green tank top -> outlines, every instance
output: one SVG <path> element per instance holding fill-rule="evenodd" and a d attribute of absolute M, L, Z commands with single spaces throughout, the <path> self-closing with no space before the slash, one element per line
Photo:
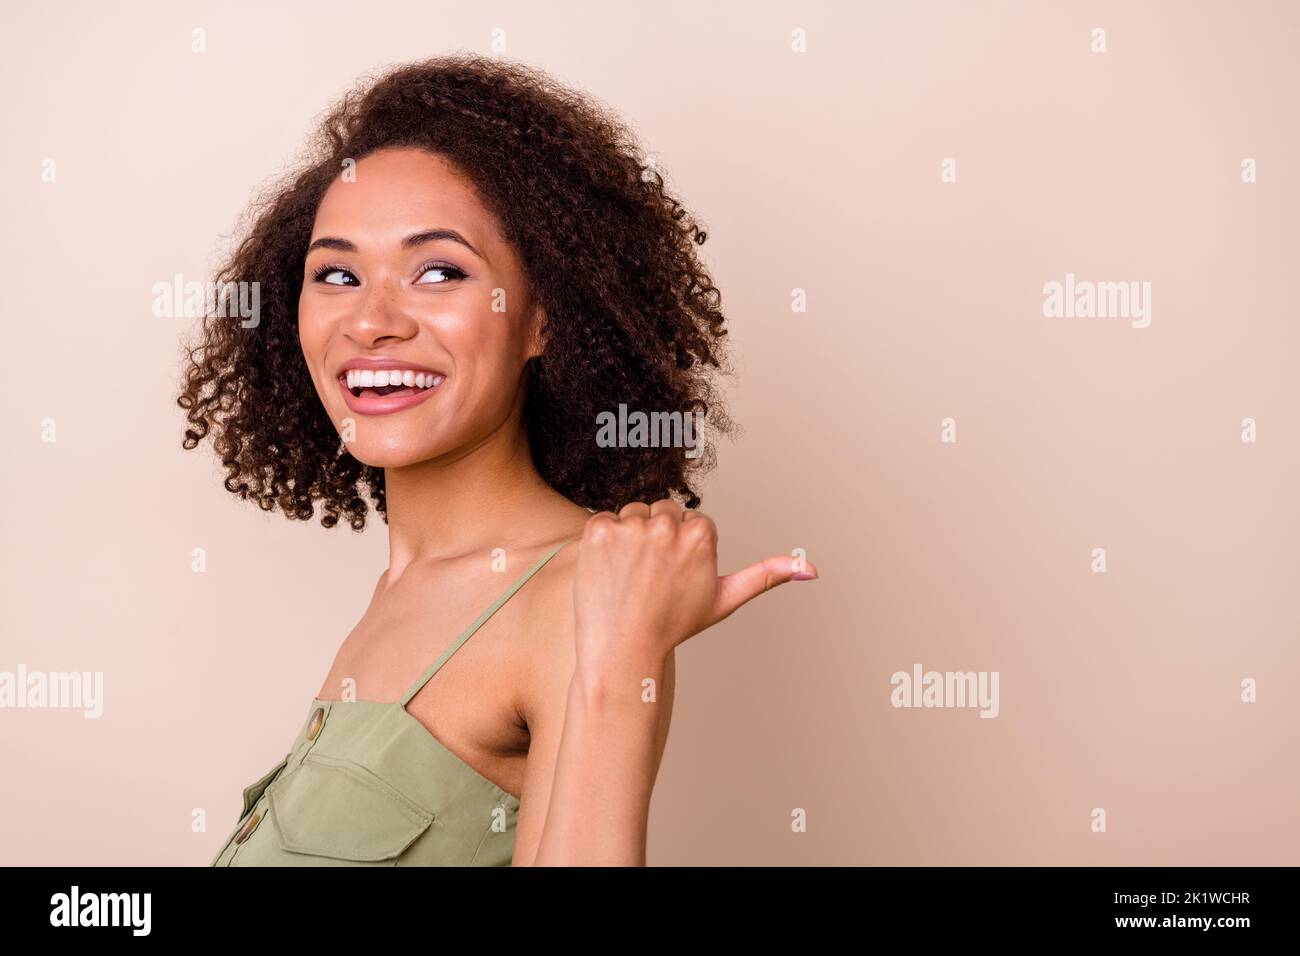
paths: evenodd
<path fill-rule="evenodd" d="M 568 542 L 561 542 L 518 579 L 458 637 L 397 702 L 312 700 L 308 715 L 288 753 L 261 778 L 244 789 L 240 821 L 209 866 L 509 866 L 513 855 L 519 799 L 491 782 L 446 748 L 406 709 L 406 705 L 468 639 Z"/>

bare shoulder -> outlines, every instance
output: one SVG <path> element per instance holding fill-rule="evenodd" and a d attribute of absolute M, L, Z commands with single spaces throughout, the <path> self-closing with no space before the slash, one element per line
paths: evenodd
<path fill-rule="evenodd" d="M 575 642 L 574 590 L 581 540 L 571 541 L 538 575 L 539 586 L 532 596 L 527 640 L 522 641 L 521 668 L 517 678 L 519 718 L 526 726 L 529 738 L 516 840 L 512 861 L 514 865 L 530 865 L 535 858 L 548 812 L 554 777 L 557 768 L 572 675 L 576 661 Z M 655 769 L 656 775 L 666 744 L 673 697 L 674 661 L 670 653 L 664 669 L 663 684 L 654 697 L 660 708 L 655 747 Z"/>
<path fill-rule="evenodd" d="M 572 540 L 553 558 L 534 581 L 538 586 L 530 597 L 527 612 L 529 624 L 528 640 L 524 641 L 526 665 L 522 670 L 518 707 L 521 718 L 531 731 L 536 731 L 541 724 L 562 722 L 570 680 L 576 663 L 575 644 L 574 588 L 581 545 L 581 540 Z M 654 690 L 661 714 L 658 738 L 658 753 L 661 757 L 667 736 L 675 688 L 675 654 L 670 652 L 665 664 L 661 686 Z"/>
<path fill-rule="evenodd" d="M 527 622 L 527 639 L 519 643 L 522 665 L 518 709 L 525 723 L 531 727 L 548 702 L 553 706 L 557 699 L 562 703 L 575 663 L 574 585 L 580 542 L 574 539 L 562 548 L 523 591 L 528 595 L 523 607 Z"/>

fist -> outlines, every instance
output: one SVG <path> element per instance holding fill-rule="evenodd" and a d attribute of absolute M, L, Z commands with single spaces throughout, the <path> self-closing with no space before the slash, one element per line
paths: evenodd
<path fill-rule="evenodd" d="M 717 575 L 717 529 L 712 519 L 697 510 L 687 510 L 670 498 L 648 504 L 635 502 L 617 512 L 597 512 L 587 522 L 581 540 L 575 580 L 575 614 L 578 666 L 589 669 L 628 660 L 661 660 L 679 644 L 735 612 L 744 603 L 786 581 L 817 578 L 816 569 L 808 562 L 797 563 L 792 556 L 773 556 L 727 576 Z"/>

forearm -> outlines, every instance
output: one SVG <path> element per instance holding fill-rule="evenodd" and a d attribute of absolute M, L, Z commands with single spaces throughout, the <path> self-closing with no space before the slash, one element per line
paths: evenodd
<path fill-rule="evenodd" d="M 569 684 L 564 722 L 546 818 L 533 865 L 644 865 L 648 812 L 658 764 L 656 736 L 661 717 L 659 691 L 663 684 L 665 661 L 660 659 L 642 661 L 625 659 L 576 669 Z M 645 680 L 651 679 L 653 692 L 646 689 Z"/>

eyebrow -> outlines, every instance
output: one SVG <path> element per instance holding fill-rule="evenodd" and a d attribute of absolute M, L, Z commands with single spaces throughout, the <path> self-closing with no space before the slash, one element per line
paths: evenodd
<path fill-rule="evenodd" d="M 463 245 L 479 258 L 486 261 L 485 257 L 456 230 L 444 228 L 432 228 L 406 236 L 401 243 L 402 249 L 409 249 L 430 242 L 441 240 L 450 240 Z M 307 249 L 308 253 L 317 248 L 326 248 L 349 252 L 357 251 L 355 244 L 346 239 L 334 237 L 322 237 L 311 242 Z"/>

